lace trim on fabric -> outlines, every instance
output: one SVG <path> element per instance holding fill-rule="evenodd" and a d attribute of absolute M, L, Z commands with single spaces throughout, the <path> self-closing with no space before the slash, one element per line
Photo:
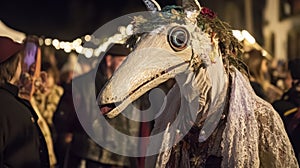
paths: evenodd
<path fill-rule="evenodd" d="M 232 91 L 230 96 L 229 111 L 227 118 L 227 123 L 223 135 L 223 140 L 221 144 L 222 148 L 222 154 L 223 158 L 222 163 L 222 167 L 294 167 L 298 167 L 294 152 L 284 128 L 282 121 L 277 113 L 270 104 L 266 102 L 257 96 L 255 94 L 248 81 L 239 71 L 235 69 L 235 72 L 231 73 L 232 79 Z"/>

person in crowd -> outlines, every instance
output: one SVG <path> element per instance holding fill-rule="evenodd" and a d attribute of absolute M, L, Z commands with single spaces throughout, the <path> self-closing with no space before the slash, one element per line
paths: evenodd
<path fill-rule="evenodd" d="M 42 46 L 41 50 L 42 58 L 42 63 L 45 63 L 46 62 L 51 64 L 52 66 L 57 67 L 58 65 L 57 59 L 55 53 L 55 48 L 53 47 L 47 46 L 43 45 L 45 46 Z"/>
<path fill-rule="evenodd" d="M 62 87 L 58 85 L 59 79 L 59 73 L 56 67 L 57 66 L 55 66 L 48 62 L 44 62 L 41 66 L 41 70 L 45 73 L 46 77 L 45 76 L 44 88 L 41 92 L 41 90 L 36 90 L 33 95 L 31 102 L 36 112 L 39 116 L 39 121 L 38 121 L 40 128 L 41 128 L 47 143 L 49 153 L 50 165 L 53 167 L 56 163 L 56 155 L 55 157 L 53 142 L 55 142 L 56 138 L 56 131 L 54 128 L 52 119 L 53 115 L 56 110 L 59 100 L 63 93 L 63 89 Z"/>
<path fill-rule="evenodd" d="M 81 64 L 78 63 L 78 56 L 74 53 L 70 53 L 68 57 L 68 60 L 65 62 L 60 70 L 60 85 L 63 87 L 69 83 L 71 83 L 72 79 L 82 74 L 87 72 L 88 71 L 83 71 Z"/>
<path fill-rule="evenodd" d="M 129 53 L 130 49 L 123 44 L 113 44 L 107 52 L 97 68 L 74 79 L 73 83 L 76 81 L 80 83 L 85 88 L 83 89 L 77 88 L 73 85 L 73 90 L 78 89 L 78 91 L 72 94 L 67 92 L 68 90 L 72 92 L 72 89 L 67 89 L 62 97 L 57 111 L 55 117 L 55 125 L 57 126 L 57 130 L 65 130 L 64 144 L 72 140 L 65 159 L 65 166 L 74 168 L 84 166 L 89 168 L 100 167 L 136 167 L 137 161 L 135 158 L 131 158 L 113 153 L 103 148 L 93 141 L 85 131 L 81 124 L 85 124 L 85 127 L 93 127 L 92 123 L 96 116 L 95 115 L 90 108 L 95 102 L 97 96 L 101 89 L 109 78 L 120 65 Z M 118 130 L 128 134 L 138 136 L 139 132 L 139 123 L 131 121 L 125 117 L 121 115 L 118 117 L 107 121 Z M 75 112 L 74 105 L 84 110 L 84 114 L 79 114 Z M 83 123 L 79 122 L 77 115 L 80 117 L 85 117 L 87 122 Z M 125 147 L 120 144 L 114 144 L 120 149 Z M 109 135 L 102 129 L 104 138 Z M 72 95 L 76 101 L 73 106 Z M 88 83 L 85 81 L 95 81 L 95 83 Z M 71 139 L 69 133 L 71 133 Z M 100 113 L 100 108 L 98 112 Z"/>
<path fill-rule="evenodd" d="M 50 128 L 47 122 L 42 115 L 42 114 L 39 109 L 38 106 L 37 102 L 36 102 L 34 97 L 32 97 L 30 101 L 30 102 L 38 117 L 38 121 L 37 122 L 42 132 L 45 139 L 48 150 L 49 159 L 50 165 L 51 168 L 54 168 L 56 166 L 57 162 L 56 157 L 54 152 L 53 139 L 52 133 Z"/>
<path fill-rule="evenodd" d="M 55 112 L 61 96 L 62 96 L 63 92 L 63 88 L 62 87 L 58 85 L 59 81 L 59 72 L 57 68 L 51 64 L 47 62 L 44 62 L 41 67 L 42 71 L 46 72 L 47 76 L 45 91 L 42 93 L 37 91 L 34 95 L 34 99 L 36 102 L 37 106 L 43 117 L 46 121 L 50 128 L 54 127 L 53 126 L 53 122 L 52 119 L 54 112 Z"/>
<path fill-rule="evenodd" d="M 257 95 L 263 99 L 271 103 L 277 99 L 282 95 L 282 91 L 278 88 L 276 86 L 272 85 L 270 81 L 270 77 L 268 69 L 268 59 L 261 54 L 263 53 L 259 50 L 253 49 L 248 52 L 246 52 L 244 56 L 244 60 L 248 67 L 250 74 L 250 82 L 252 87 Z"/>
<path fill-rule="evenodd" d="M 288 64 L 287 62 L 283 60 L 274 59 L 271 61 L 271 65 L 269 68 L 270 75 L 270 79 L 271 83 L 279 88 L 283 91 L 287 91 L 291 86 L 290 87 L 288 80 L 287 82 L 289 76 L 288 69 Z"/>
<path fill-rule="evenodd" d="M 299 163 L 300 149 L 300 139 L 299 135 L 300 129 L 300 69 L 299 67 L 300 63 L 300 59 L 298 58 L 299 59 L 290 60 L 289 62 L 289 66 L 290 72 L 292 79 L 292 86 L 288 91 L 284 93 L 281 99 L 276 101 L 272 104 L 275 110 L 279 113 L 283 120 L 286 129 L 289 136 L 295 152 Z"/>
<path fill-rule="evenodd" d="M 0 104 L 1 108 L 0 115 L 0 167 L 34 168 L 38 168 L 40 167 L 45 168 L 49 167 L 49 160 L 48 151 L 44 137 L 37 123 L 38 117 L 28 100 L 23 99 L 19 97 L 17 83 L 20 77 L 22 69 L 22 54 L 25 45 L 14 42 L 12 39 L 5 37 L 0 37 Z"/>
<path fill-rule="evenodd" d="M 68 151 L 67 150 L 69 147 L 70 143 L 72 140 L 72 133 L 75 119 L 76 121 L 76 116 L 74 107 L 73 102 L 72 89 L 72 85 L 71 81 L 67 83 L 64 83 L 63 88 L 64 90 L 63 94 L 60 99 L 56 110 L 54 113 L 53 118 L 53 124 L 56 132 L 56 136 L 54 146 L 55 152 L 56 158 L 57 156 L 58 167 L 63 167 L 65 164 L 65 157 Z"/>

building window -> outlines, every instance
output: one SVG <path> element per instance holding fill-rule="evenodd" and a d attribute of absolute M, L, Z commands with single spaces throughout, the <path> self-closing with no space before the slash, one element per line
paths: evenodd
<path fill-rule="evenodd" d="M 299 14 L 300 14 L 300 0 L 280 0 L 280 19 L 285 19 L 285 18 Z"/>
<path fill-rule="evenodd" d="M 295 57 L 300 57 L 300 28 L 298 29 L 296 29 L 289 32 L 288 35 L 287 52 L 289 61 L 291 59 L 297 58 Z"/>
<path fill-rule="evenodd" d="M 296 57 L 299 58 L 300 58 L 300 31 L 298 28 L 297 38 L 296 36 L 297 42 L 297 47 L 296 45 L 297 52 Z"/>
<path fill-rule="evenodd" d="M 275 53 L 275 35 L 272 31 L 270 42 L 271 42 L 270 45 L 270 49 L 271 55 L 274 55 Z"/>
<path fill-rule="evenodd" d="M 290 4 L 292 8 L 291 12 L 293 14 L 291 15 L 300 14 L 300 0 L 288 0 L 289 4 Z"/>

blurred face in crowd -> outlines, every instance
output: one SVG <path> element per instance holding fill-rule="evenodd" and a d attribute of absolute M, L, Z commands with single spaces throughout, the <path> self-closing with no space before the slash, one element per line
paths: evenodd
<path fill-rule="evenodd" d="M 22 61 L 21 56 L 22 58 L 21 54 L 22 56 L 21 52 L 17 54 L 16 54 L 15 58 L 12 59 L 14 60 L 11 60 L 7 63 L 9 67 L 10 65 L 12 69 L 10 69 L 14 71 L 14 72 L 9 81 L 10 83 L 15 84 L 19 81 L 22 71 Z"/>
<path fill-rule="evenodd" d="M 48 76 L 47 81 L 47 86 L 48 88 L 52 88 L 55 84 L 55 80 L 53 74 L 52 73 L 48 73 L 48 74 L 47 78 Z"/>
<path fill-rule="evenodd" d="M 108 55 L 106 57 L 106 62 L 108 70 L 108 76 L 110 77 L 114 71 L 118 69 L 119 67 L 123 62 L 126 58 L 126 56 L 122 55 L 119 56 L 119 55 L 116 56 Z"/>
<path fill-rule="evenodd" d="M 12 79 L 13 84 L 14 83 L 18 81 L 19 81 L 21 74 L 22 70 L 22 66 L 21 61 L 22 63 L 21 59 L 19 59 L 17 69 L 16 67 L 16 71 L 13 78 Z"/>
<path fill-rule="evenodd" d="M 117 70 L 119 67 L 123 62 L 126 58 L 126 56 L 115 56 L 113 57 L 112 58 L 112 67 L 113 71 Z"/>
<path fill-rule="evenodd" d="M 257 50 L 252 50 L 247 53 L 248 55 L 249 56 L 244 58 L 246 58 L 245 60 L 250 72 L 252 82 L 253 81 L 255 81 L 262 84 L 266 79 L 266 76 L 268 76 L 268 68 L 269 70 L 268 64 L 268 60 L 262 55 L 261 51 Z"/>
<path fill-rule="evenodd" d="M 287 72 L 285 80 L 284 79 L 286 89 L 288 89 L 292 87 L 292 83 L 293 79 L 292 80 L 291 73 L 289 72 Z"/>
<path fill-rule="evenodd" d="M 264 73 L 268 72 L 268 63 L 267 59 L 263 59 L 261 65 L 261 71 Z"/>

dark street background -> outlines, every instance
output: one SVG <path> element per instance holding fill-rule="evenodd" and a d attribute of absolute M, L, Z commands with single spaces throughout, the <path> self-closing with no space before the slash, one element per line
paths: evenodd
<path fill-rule="evenodd" d="M 14 0 L 8 1 L 0 1 L 0 18 L 5 24 L 14 29 L 25 33 L 61 39 L 62 40 L 72 40 L 87 34 L 91 34 L 102 25 L 109 21 L 122 15 L 134 12 L 147 10 L 141 0 L 109 0 L 105 1 L 95 0 L 44 0 L 38 1 L 28 0 L 26 1 Z M 175 4 L 170 0 L 161 0 L 164 2 L 158 2 L 163 6 L 167 4 Z"/>
<path fill-rule="evenodd" d="M 72 40 L 87 34 L 91 34 L 102 25 L 113 19 L 129 13 L 147 10 L 141 0 L 42 0 L 38 1 L 34 0 L 13 0 L 7 1 L 0 1 L 0 18 L 5 24 L 14 29 L 25 33 L 48 37 L 55 38 L 62 40 Z M 222 19 L 226 18 L 226 15 L 222 14 L 224 10 L 224 4 L 228 1 L 233 2 L 243 10 L 243 1 L 235 0 L 200 0 L 201 5 L 213 9 L 218 15 Z M 176 0 L 156 0 L 161 6 L 172 5 L 176 4 Z M 239 26 L 243 27 L 243 23 L 239 23 Z"/>

